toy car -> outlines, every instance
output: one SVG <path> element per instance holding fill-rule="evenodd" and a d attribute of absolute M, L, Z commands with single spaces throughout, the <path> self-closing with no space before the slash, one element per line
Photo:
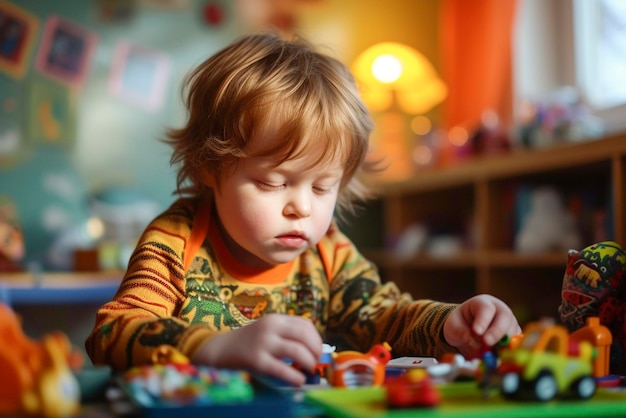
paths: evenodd
<path fill-rule="evenodd" d="M 374 345 L 367 353 L 356 352 L 350 350 L 332 353 L 332 362 L 327 371 L 329 385 L 336 387 L 355 387 L 378 386 L 383 384 L 385 377 L 385 370 L 387 362 L 391 359 L 391 347 L 386 343 Z"/>
<path fill-rule="evenodd" d="M 502 395 L 506 398 L 528 398 L 541 401 L 549 401 L 558 395 L 583 399 L 591 398 L 596 392 L 596 382 L 593 376 L 593 368 L 594 348 L 589 342 L 572 339 L 564 326 L 552 324 L 544 321 L 530 323 L 525 327 L 522 340 L 517 348 L 508 348 L 501 351 L 499 355 L 500 362 L 497 367 L 495 375 L 500 379 L 500 388 Z"/>
<path fill-rule="evenodd" d="M 441 400 L 441 395 L 438 389 L 434 385 L 428 375 L 427 371 L 423 369 L 410 369 L 402 375 L 388 379 L 385 383 L 387 394 L 387 402 L 390 407 L 397 408 L 403 408 L 415 406 L 420 406 L 431 407 L 439 404 Z"/>

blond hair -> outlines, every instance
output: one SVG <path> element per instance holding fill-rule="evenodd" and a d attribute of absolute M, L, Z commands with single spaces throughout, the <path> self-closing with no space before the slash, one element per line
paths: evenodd
<path fill-rule="evenodd" d="M 177 194 L 201 195 L 212 190 L 202 181 L 207 170 L 218 182 L 228 170 L 234 168 L 239 159 L 257 156 L 274 156 L 281 162 L 292 159 L 312 150 L 317 150 L 320 156 L 316 164 L 322 164 L 338 157 L 344 164 L 344 175 L 338 197 L 337 212 L 354 211 L 354 202 L 369 197 L 368 191 L 358 179 L 357 172 L 375 170 L 372 164 L 366 161 L 369 138 L 373 126 L 368 110 L 359 96 L 355 82 L 347 67 L 334 58 L 317 52 L 303 39 L 286 40 L 273 33 L 261 33 L 242 37 L 203 62 L 186 79 L 182 89 L 186 92 L 185 104 L 189 113 L 186 125 L 179 129 L 169 129 L 167 141 L 173 148 L 171 163 L 180 165 L 177 177 Z M 278 125 L 274 147 L 251 153 L 248 145 L 271 124 Z"/>

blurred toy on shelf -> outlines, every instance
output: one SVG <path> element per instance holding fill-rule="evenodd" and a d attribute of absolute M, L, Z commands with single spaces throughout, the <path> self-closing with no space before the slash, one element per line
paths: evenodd
<path fill-rule="evenodd" d="M 598 316 L 600 324 L 605 326 L 610 330 L 612 337 L 610 360 L 610 373 L 622 374 L 626 368 L 626 334 L 624 330 L 626 311 L 626 285 L 623 280 L 626 272 L 626 253 L 619 243 L 612 241 L 602 241 L 588 246 L 581 250 L 570 250 L 563 279 L 561 297 L 561 303 L 558 308 L 561 321 L 571 333 L 586 325 L 588 318 Z"/>
<path fill-rule="evenodd" d="M 588 106 L 584 104 L 577 89 L 570 86 L 565 86 L 551 93 L 546 99 L 533 101 L 529 100 L 524 101 L 519 104 L 517 114 L 517 121 L 519 141 L 521 146 L 529 148 L 543 148 L 560 143 L 582 141 L 600 137 L 604 134 L 605 129 L 601 120 L 590 113 Z"/>
<path fill-rule="evenodd" d="M 574 217 L 563 204 L 562 197 L 554 187 L 544 186 L 533 190 L 530 195 L 529 210 L 522 216 L 520 228 L 515 237 L 514 247 L 517 252 L 531 254 L 544 253 L 550 250 L 567 250 L 580 247 L 582 239 L 577 227 Z"/>
<path fill-rule="evenodd" d="M 498 114 L 494 111 L 490 109 L 484 111 L 481 117 L 481 123 L 478 127 L 472 134 L 469 140 L 473 155 L 493 155 L 506 153 L 510 151 L 511 147 L 511 140 L 505 129 L 503 128 Z"/>
<path fill-rule="evenodd" d="M 18 217 L 14 206 L 10 200 L 0 197 L 0 272 L 18 272 L 24 270 L 20 264 L 25 254 L 24 241 L 23 233 L 18 221 Z"/>
<path fill-rule="evenodd" d="M 2 377 L 0 381 L 0 415 L 21 416 L 37 416 L 49 418 L 72 416 L 78 413 L 80 406 L 80 389 L 73 372 L 83 366 L 83 355 L 74 350 L 67 336 L 59 331 L 48 333 L 39 340 L 32 340 L 23 333 L 20 320 L 13 310 L 7 305 L 0 303 L 0 368 Z"/>

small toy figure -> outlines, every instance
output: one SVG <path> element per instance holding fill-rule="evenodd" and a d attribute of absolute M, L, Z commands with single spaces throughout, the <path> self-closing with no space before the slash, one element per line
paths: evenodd
<path fill-rule="evenodd" d="M 610 369 L 612 373 L 619 373 L 626 365 L 624 357 L 626 345 L 626 334 L 624 330 L 625 323 L 626 305 L 624 274 L 626 270 L 626 253 L 620 245 L 613 241 L 603 241 L 589 246 L 580 251 L 572 250 L 568 251 L 568 261 L 562 284 L 561 303 L 558 309 L 561 321 L 571 333 L 585 326 L 589 317 L 599 317 L 600 323 L 608 328 L 612 335 L 612 342 L 610 360 Z"/>
<path fill-rule="evenodd" d="M 0 303 L 0 376 L 0 415 L 20 416 L 29 415 L 51 418 L 73 416 L 78 413 L 80 405 L 80 391 L 78 383 L 72 371 L 82 367 L 82 356 L 73 350 L 67 336 L 60 332 L 48 333 L 39 341 L 30 340 L 22 331 L 21 323 L 11 308 L 4 304 Z"/>
<path fill-rule="evenodd" d="M 302 370 L 305 374 L 306 378 L 306 384 L 321 384 L 323 376 L 325 378 L 327 374 L 327 370 L 331 367 L 333 360 L 333 354 L 337 347 L 327 344 L 323 344 L 323 352 L 319 359 L 316 366 L 316 370 L 312 373 Z"/>
<path fill-rule="evenodd" d="M 355 351 L 344 351 L 331 353 L 333 358 L 332 363 L 328 370 L 328 380 L 330 385 L 336 387 L 353 387 L 380 386 L 384 383 L 385 377 L 385 370 L 387 362 L 391 359 L 391 347 L 386 343 L 374 345 L 367 353 L 363 353 Z"/>

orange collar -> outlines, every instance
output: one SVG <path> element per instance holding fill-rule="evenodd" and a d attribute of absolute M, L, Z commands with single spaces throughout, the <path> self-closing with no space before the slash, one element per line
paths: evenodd
<path fill-rule="evenodd" d="M 253 268 L 240 263 L 227 248 L 223 237 L 219 229 L 218 220 L 211 222 L 214 211 L 211 198 L 206 198 L 199 206 L 195 216 L 189 241 L 185 249 L 184 260 L 184 267 L 186 271 L 191 263 L 193 257 L 197 251 L 202 245 L 208 235 L 211 245 L 215 251 L 215 255 L 219 263 L 224 269 L 228 273 L 238 280 L 254 283 L 265 284 L 274 284 L 282 282 L 291 273 L 296 260 L 265 269 Z"/>

